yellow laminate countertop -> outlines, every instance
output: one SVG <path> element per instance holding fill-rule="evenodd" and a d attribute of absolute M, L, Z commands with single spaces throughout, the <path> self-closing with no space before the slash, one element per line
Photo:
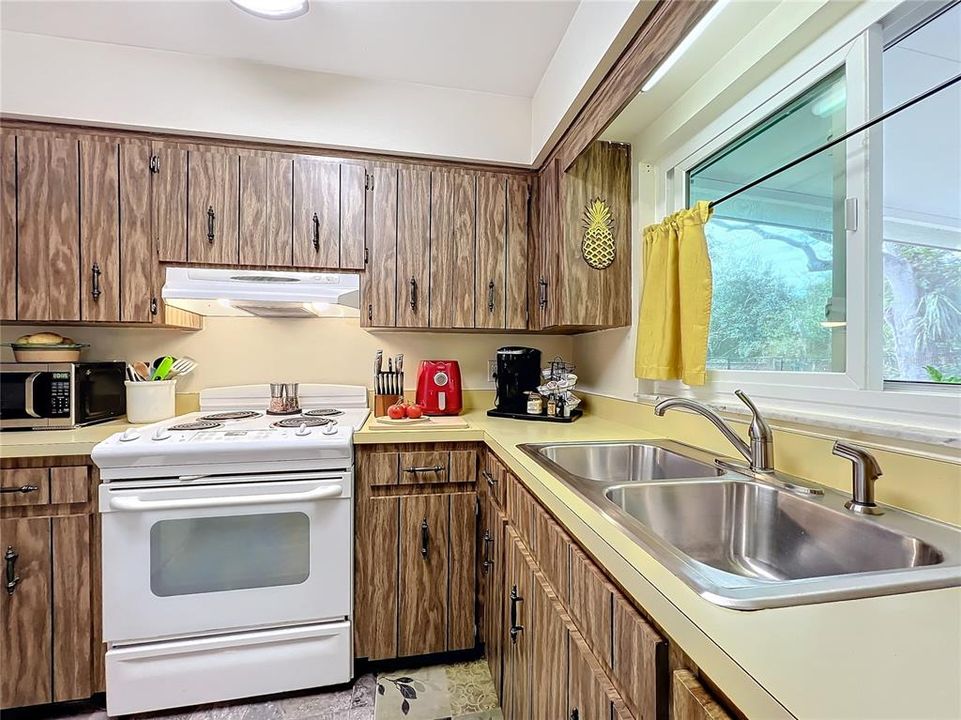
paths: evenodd
<path fill-rule="evenodd" d="M 515 447 L 522 443 L 653 438 L 635 427 L 588 414 L 571 425 L 490 418 L 480 410 L 465 413 L 468 429 L 359 430 L 354 436 L 355 444 L 482 441 L 491 447 L 537 498 L 556 515 L 567 528 L 744 713 L 751 718 L 791 717 L 830 720 L 845 718 L 915 720 L 934 718 L 961 719 L 961 587 L 839 602 L 746 612 L 722 608 L 707 602 L 607 520 L 605 516 Z M 99 441 L 132 425 L 119 421 L 74 430 L 56 431 L 5 432 L 0 435 L 0 458 L 88 454 Z"/>
<path fill-rule="evenodd" d="M 932 718 L 961 718 L 961 587 L 856 600 L 746 612 L 721 608 L 703 599 L 617 528 L 600 512 L 515 447 L 522 443 L 631 439 L 650 439 L 654 436 L 627 425 L 588 415 L 571 424 L 563 424 L 490 418 L 481 410 L 465 413 L 470 430 L 361 430 L 353 437 L 356 444 L 483 440 L 610 573 L 749 718 L 791 717 L 830 720 L 843 718 L 917 720 Z"/>

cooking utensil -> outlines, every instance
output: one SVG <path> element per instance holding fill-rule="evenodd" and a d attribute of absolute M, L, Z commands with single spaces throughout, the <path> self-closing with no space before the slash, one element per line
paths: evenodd
<path fill-rule="evenodd" d="M 151 370 L 145 361 L 135 361 L 131 366 L 140 379 L 145 380 L 149 380 L 151 376 Z"/>
<path fill-rule="evenodd" d="M 155 367 L 150 377 L 151 380 L 156 381 L 160 381 L 165 380 L 169 372 L 175 361 L 174 357 L 166 356 L 159 359 L 159 362 L 155 361 Z"/>
<path fill-rule="evenodd" d="M 198 365 L 196 361 L 190 357 L 184 356 L 185 357 L 178 358 L 171 367 L 168 379 L 184 376 L 192 372 Z"/>

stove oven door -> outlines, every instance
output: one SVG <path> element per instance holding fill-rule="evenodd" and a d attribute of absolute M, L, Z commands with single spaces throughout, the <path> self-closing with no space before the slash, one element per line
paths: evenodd
<path fill-rule="evenodd" d="M 352 478 L 349 473 L 288 473 L 256 477 L 220 477 L 214 485 L 200 478 L 195 485 L 124 487 L 120 484 L 103 484 L 100 489 L 103 535 L 103 610 L 105 642 L 120 643 L 220 632 L 244 628 L 261 628 L 350 618 L 352 591 Z"/>

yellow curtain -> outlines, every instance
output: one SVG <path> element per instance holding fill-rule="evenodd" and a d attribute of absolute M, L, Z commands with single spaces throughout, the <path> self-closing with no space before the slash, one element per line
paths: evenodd
<path fill-rule="evenodd" d="M 638 378 L 655 379 L 680 379 L 688 385 L 704 385 L 712 291 L 712 276 L 704 229 L 711 214 L 708 201 L 700 201 L 692 208 L 678 212 L 656 225 L 648 226 L 644 231 L 643 283 L 635 359 L 635 373 Z"/>

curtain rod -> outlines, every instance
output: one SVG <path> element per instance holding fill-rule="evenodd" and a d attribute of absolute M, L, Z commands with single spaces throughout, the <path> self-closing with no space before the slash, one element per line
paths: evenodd
<path fill-rule="evenodd" d="M 825 150 L 836 145 L 931 96 L 961 81 L 961 74 L 958 74 L 923 93 L 902 103 L 895 107 L 829 141 L 780 167 L 708 204 L 711 209 L 728 200 L 807 160 Z"/>

